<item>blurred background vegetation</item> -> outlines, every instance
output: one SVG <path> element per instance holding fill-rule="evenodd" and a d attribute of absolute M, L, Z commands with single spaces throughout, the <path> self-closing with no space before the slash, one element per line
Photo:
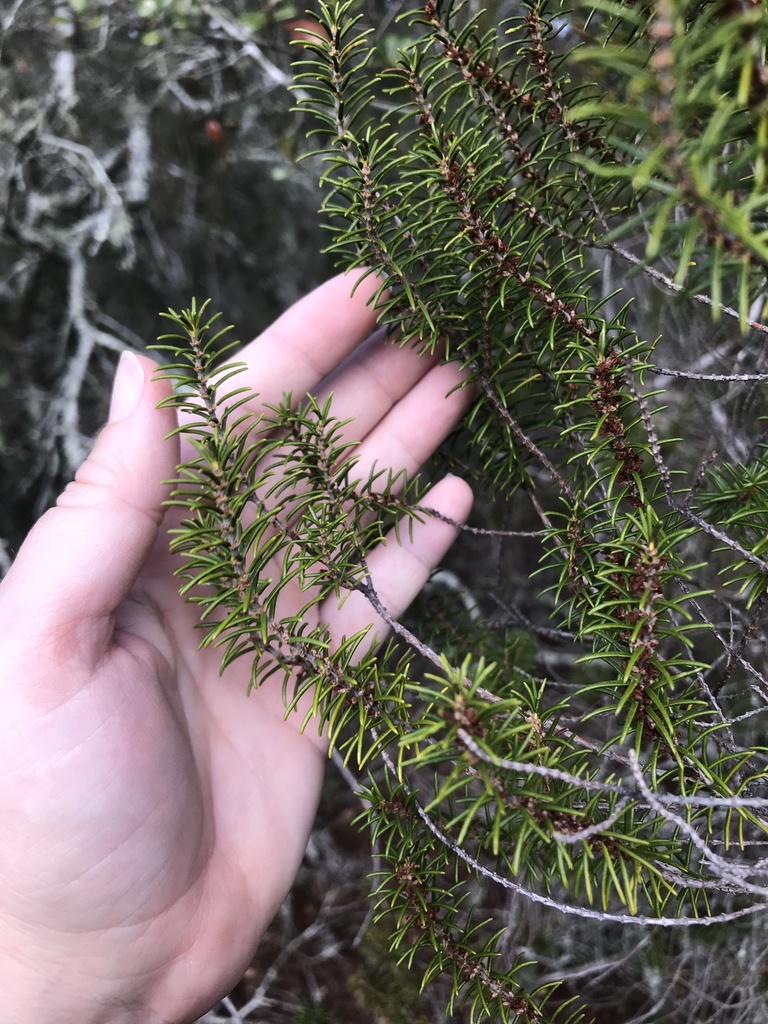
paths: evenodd
<path fill-rule="evenodd" d="M 210 298 L 247 341 L 292 302 L 331 273 L 318 220 L 317 172 L 310 163 L 296 165 L 308 129 L 289 92 L 291 8 L 242 2 L 209 5 L 188 0 L 74 0 L 70 3 L 28 0 L 1 4 L 0 71 L 0 339 L 3 357 L 0 373 L 1 534 L 10 558 L 29 525 L 72 475 L 104 417 L 113 368 L 122 348 L 144 349 L 159 331 L 158 311 L 186 303 L 192 295 Z"/>

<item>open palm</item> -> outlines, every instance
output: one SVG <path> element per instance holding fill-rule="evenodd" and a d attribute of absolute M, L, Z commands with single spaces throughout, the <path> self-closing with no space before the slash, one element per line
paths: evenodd
<path fill-rule="evenodd" d="M 39 1009 L 46 1021 L 185 1022 L 204 1012 L 235 984 L 295 875 L 315 812 L 327 746 L 314 729 L 299 733 L 297 715 L 285 719 L 280 682 L 274 679 L 246 697 L 250 666 L 236 662 L 220 677 L 218 653 L 197 647 L 194 609 L 179 599 L 161 506 L 179 457 L 175 442 L 165 438 L 175 424 L 173 410 L 157 410 L 167 385 L 151 378 L 151 363 L 128 360 L 116 385 L 112 418 L 76 480 L 33 530 L 0 589 L 4 635 L 0 643 L 4 680 L 0 693 L 0 809 L 5 825 L 0 842 L 0 983 L 6 1022 L 32 1018 Z M 369 336 L 374 324 L 367 281 L 350 297 L 352 280 L 339 276 L 296 305 L 239 355 L 248 365 L 245 381 L 266 405 L 278 403 L 284 393 L 333 395 L 333 415 L 350 423 L 362 477 L 374 464 L 413 472 L 451 429 L 465 405 L 456 370 Z M 431 518 L 371 552 L 369 564 L 379 598 L 394 616 L 405 609 L 454 538 L 455 528 Z M 329 598 L 317 612 L 336 639 L 372 624 L 384 633 L 368 603 L 356 593 L 343 604 Z M 471 500 L 466 484 L 449 477 L 434 487 L 427 502 L 455 521 L 466 517 Z M 285 592 L 285 615 L 306 605 L 307 594 Z M 130 395 L 130 376 L 143 390 L 135 408 Z"/>

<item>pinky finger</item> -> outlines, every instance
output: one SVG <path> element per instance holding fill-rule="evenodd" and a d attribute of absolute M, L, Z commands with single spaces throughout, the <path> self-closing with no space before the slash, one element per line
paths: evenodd
<path fill-rule="evenodd" d="M 370 626 L 370 637 L 374 645 L 380 644 L 391 630 L 390 623 L 400 617 L 419 593 L 458 535 L 459 527 L 431 515 L 419 522 L 414 520 L 404 528 L 391 530 L 385 540 L 371 551 L 367 559 L 373 593 L 370 597 L 359 591 L 348 594 L 340 604 L 333 598 L 327 600 L 323 616 L 331 632 L 332 640 L 338 642 Z M 473 497 L 469 484 L 457 477 L 448 475 L 432 487 L 423 498 L 421 506 L 434 510 L 455 523 L 464 523 L 471 509 Z M 370 648 L 364 645 L 359 654 Z"/>

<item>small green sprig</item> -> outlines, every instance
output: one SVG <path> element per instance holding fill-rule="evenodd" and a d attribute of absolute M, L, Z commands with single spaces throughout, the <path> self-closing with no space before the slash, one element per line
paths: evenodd
<path fill-rule="evenodd" d="M 367 629 L 334 645 L 324 624 L 308 626 L 312 610 L 328 596 L 367 587 L 369 576 L 364 556 L 381 537 L 395 481 L 375 473 L 361 485 L 340 432 L 344 424 L 331 416 L 329 401 L 321 406 L 312 397 L 297 405 L 287 396 L 279 407 L 260 407 L 256 393 L 236 385 L 242 364 L 217 364 L 227 330 L 212 332 L 217 317 L 205 318 L 207 303 L 198 308 L 194 302 L 188 310 L 165 314 L 180 330 L 160 337 L 158 347 L 174 355 L 161 374 L 174 382 L 174 392 L 165 403 L 177 409 L 181 419 L 178 431 L 189 455 L 181 464 L 170 502 L 186 514 L 172 532 L 171 550 L 183 557 L 177 573 L 183 581 L 181 593 L 199 608 L 204 646 L 222 647 L 222 671 L 237 658 L 251 658 L 251 686 L 258 686 L 275 673 L 283 674 L 288 712 L 297 706 L 305 693 L 313 696 L 304 724 L 314 717 L 335 739 L 358 714 L 360 735 L 370 726 L 386 724 L 401 704 L 396 685 L 388 693 L 379 686 L 372 654 L 365 653 Z M 287 584 L 297 584 L 307 597 L 305 606 L 289 618 L 279 616 L 280 595 Z M 408 483 L 397 499 L 398 513 L 415 515 L 408 501 L 413 488 Z"/>

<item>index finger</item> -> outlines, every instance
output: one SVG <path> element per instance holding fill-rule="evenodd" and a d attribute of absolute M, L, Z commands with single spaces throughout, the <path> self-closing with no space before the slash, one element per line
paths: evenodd
<path fill-rule="evenodd" d="M 236 354 L 235 359 L 246 364 L 246 368 L 236 380 L 236 385 L 248 387 L 259 395 L 259 405 L 277 405 L 284 394 L 291 393 L 299 400 L 307 394 L 362 342 L 369 336 L 376 326 L 375 310 L 368 304 L 381 283 L 373 274 L 360 282 L 366 271 L 358 270 L 334 277 L 294 304 L 257 338 Z"/>

